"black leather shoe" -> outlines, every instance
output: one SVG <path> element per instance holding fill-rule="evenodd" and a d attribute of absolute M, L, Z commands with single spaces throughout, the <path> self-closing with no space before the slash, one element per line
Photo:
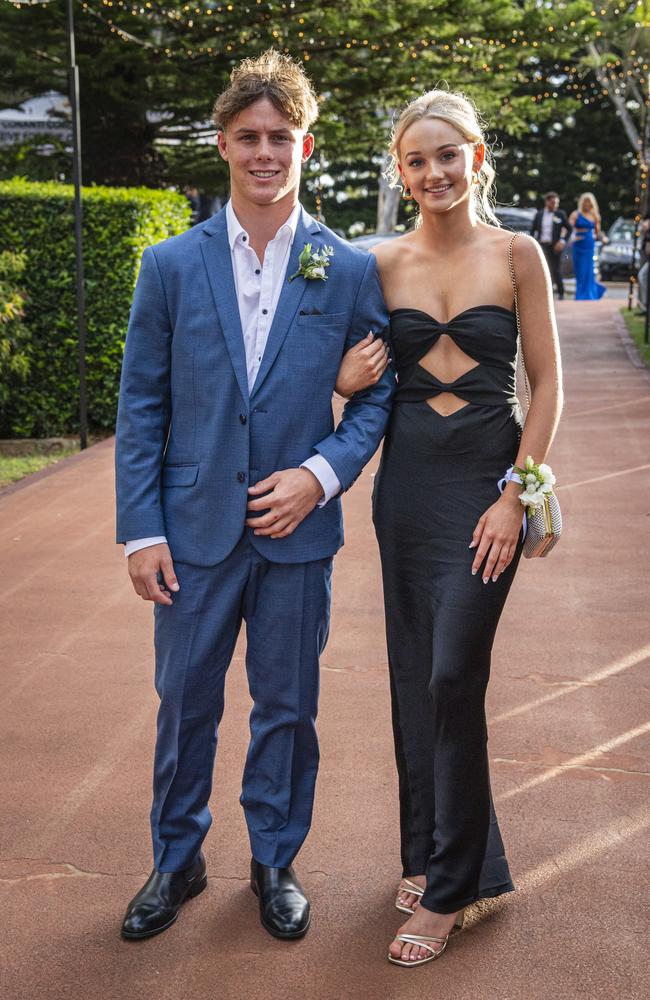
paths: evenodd
<path fill-rule="evenodd" d="M 133 940 L 148 938 L 165 930 L 176 921 L 181 907 L 185 900 L 199 895 L 207 886 L 206 864 L 203 854 L 200 852 L 193 864 L 186 870 L 181 872 L 161 873 L 154 869 L 143 887 L 128 905 L 121 932 L 123 938 Z"/>
<path fill-rule="evenodd" d="M 268 932 L 277 938 L 288 939 L 300 938 L 306 933 L 310 922 L 310 905 L 292 867 L 279 868 L 266 866 L 252 859 L 251 864 L 251 888 L 259 899 L 260 915 L 261 923 Z"/>

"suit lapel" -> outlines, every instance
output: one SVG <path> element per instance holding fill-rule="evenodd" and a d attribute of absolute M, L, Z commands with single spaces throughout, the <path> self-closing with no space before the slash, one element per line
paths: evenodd
<path fill-rule="evenodd" d="M 320 232 L 320 225 L 303 210 L 300 215 L 281 292 L 260 367 L 251 394 L 251 398 L 258 391 L 269 372 L 282 346 L 306 289 L 308 281 L 300 276 L 290 282 L 288 278 L 298 270 L 300 255 L 306 242 L 311 242 L 314 250 L 320 247 L 319 241 L 312 238 Z"/>
<path fill-rule="evenodd" d="M 208 236 L 200 245 L 220 323 L 240 390 L 244 399 L 248 400 L 248 391 L 247 368 L 243 336 L 237 299 L 227 229 L 225 208 L 224 208 L 203 227 Z"/>

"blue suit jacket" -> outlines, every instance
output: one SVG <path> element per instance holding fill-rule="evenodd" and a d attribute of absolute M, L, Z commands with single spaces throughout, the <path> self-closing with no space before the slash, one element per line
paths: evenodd
<path fill-rule="evenodd" d="M 219 563 L 231 552 L 244 530 L 249 486 L 275 471 L 298 466 L 317 452 L 329 462 L 345 490 L 350 487 L 377 448 L 385 430 L 394 390 L 394 376 L 389 369 L 376 386 L 356 394 L 347 404 L 338 427 L 333 426 L 332 395 L 343 352 L 372 331 L 378 334 L 389 323 L 373 256 L 354 249 L 302 211 L 282 290 L 259 371 L 249 399 L 244 346 L 234 282 L 224 209 L 206 223 L 144 251 L 133 303 L 123 361 L 116 435 L 117 541 L 166 534 L 174 560 L 204 566 Z M 337 497 L 308 515 L 291 536 L 280 540 L 252 535 L 253 544 L 267 559 L 282 562 L 303 562 L 333 555 L 343 543 L 341 504 Z M 286 279 L 298 269 L 298 257 L 307 241 L 316 249 L 329 244 L 335 249 L 325 280 Z"/>

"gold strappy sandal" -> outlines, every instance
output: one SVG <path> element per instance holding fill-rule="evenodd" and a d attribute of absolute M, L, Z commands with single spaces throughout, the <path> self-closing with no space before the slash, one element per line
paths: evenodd
<path fill-rule="evenodd" d="M 448 945 L 449 934 L 444 937 L 424 936 L 409 934 L 398 934 L 394 940 L 424 948 L 431 953 L 426 958 L 404 960 L 400 958 L 395 958 L 389 952 L 387 957 L 390 962 L 405 967 L 415 967 L 433 961 L 442 955 Z M 464 908 L 457 915 L 452 929 L 462 927 L 464 919 Z M 440 944 L 440 948 L 436 949 L 431 945 Z"/>
<path fill-rule="evenodd" d="M 396 958 L 388 952 L 388 959 L 391 963 L 406 967 L 416 967 L 434 960 L 441 956 L 446 948 L 448 941 L 449 935 L 443 937 L 425 936 L 421 936 L 406 934 L 401 934 L 396 936 L 395 940 L 420 947 L 424 948 L 431 953 L 425 958 L 403 960 L 402 958 Z M 431 943 L 437 943 L 443 946 L 436 950 Z"/>
<path fill-rule="evenodd" d="M 399 885 L 395 905 L 396 909 L 401 912 L 411 915 L 415 912 L 413 908 L 400 903 L 399 898 L 403 892 L 421 897 L 425 891 L 423 888 L 407 878 L 402 878 Z"/>

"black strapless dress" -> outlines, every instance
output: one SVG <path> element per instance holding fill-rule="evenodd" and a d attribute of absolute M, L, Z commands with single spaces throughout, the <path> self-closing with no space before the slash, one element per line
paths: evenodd
<path fill-rule="evenodd" d="M 427 874 L 423 906 L 436 912 L 451 913 L 482 897 L 495 896 L 513 889 L 490 793 L 484 705 L 494 634 L 520 558 L 521 549 L 496 583 L 483 584 L 481 574 L 471 576 L 474 551 L 468 548 L 478 518 L 499 498 L 498 481 L 517 456 L 521 427 L 515 393 L 517 326 L 512 311 L 489 305 L 469 308 L 445 324 L 417 309 L 397 309 L 391 313 L 391 333 L 399 383 L 373 496 L 373 515 L 381 554 L 396 757 L 399 779 L 403 875 Z M 450 384 L 442 382 L 419 364 L 444 333 L 477 365 Z M 444 418 L 425 401 L 443 392 L 453 394 L 469 404 Z"/>

